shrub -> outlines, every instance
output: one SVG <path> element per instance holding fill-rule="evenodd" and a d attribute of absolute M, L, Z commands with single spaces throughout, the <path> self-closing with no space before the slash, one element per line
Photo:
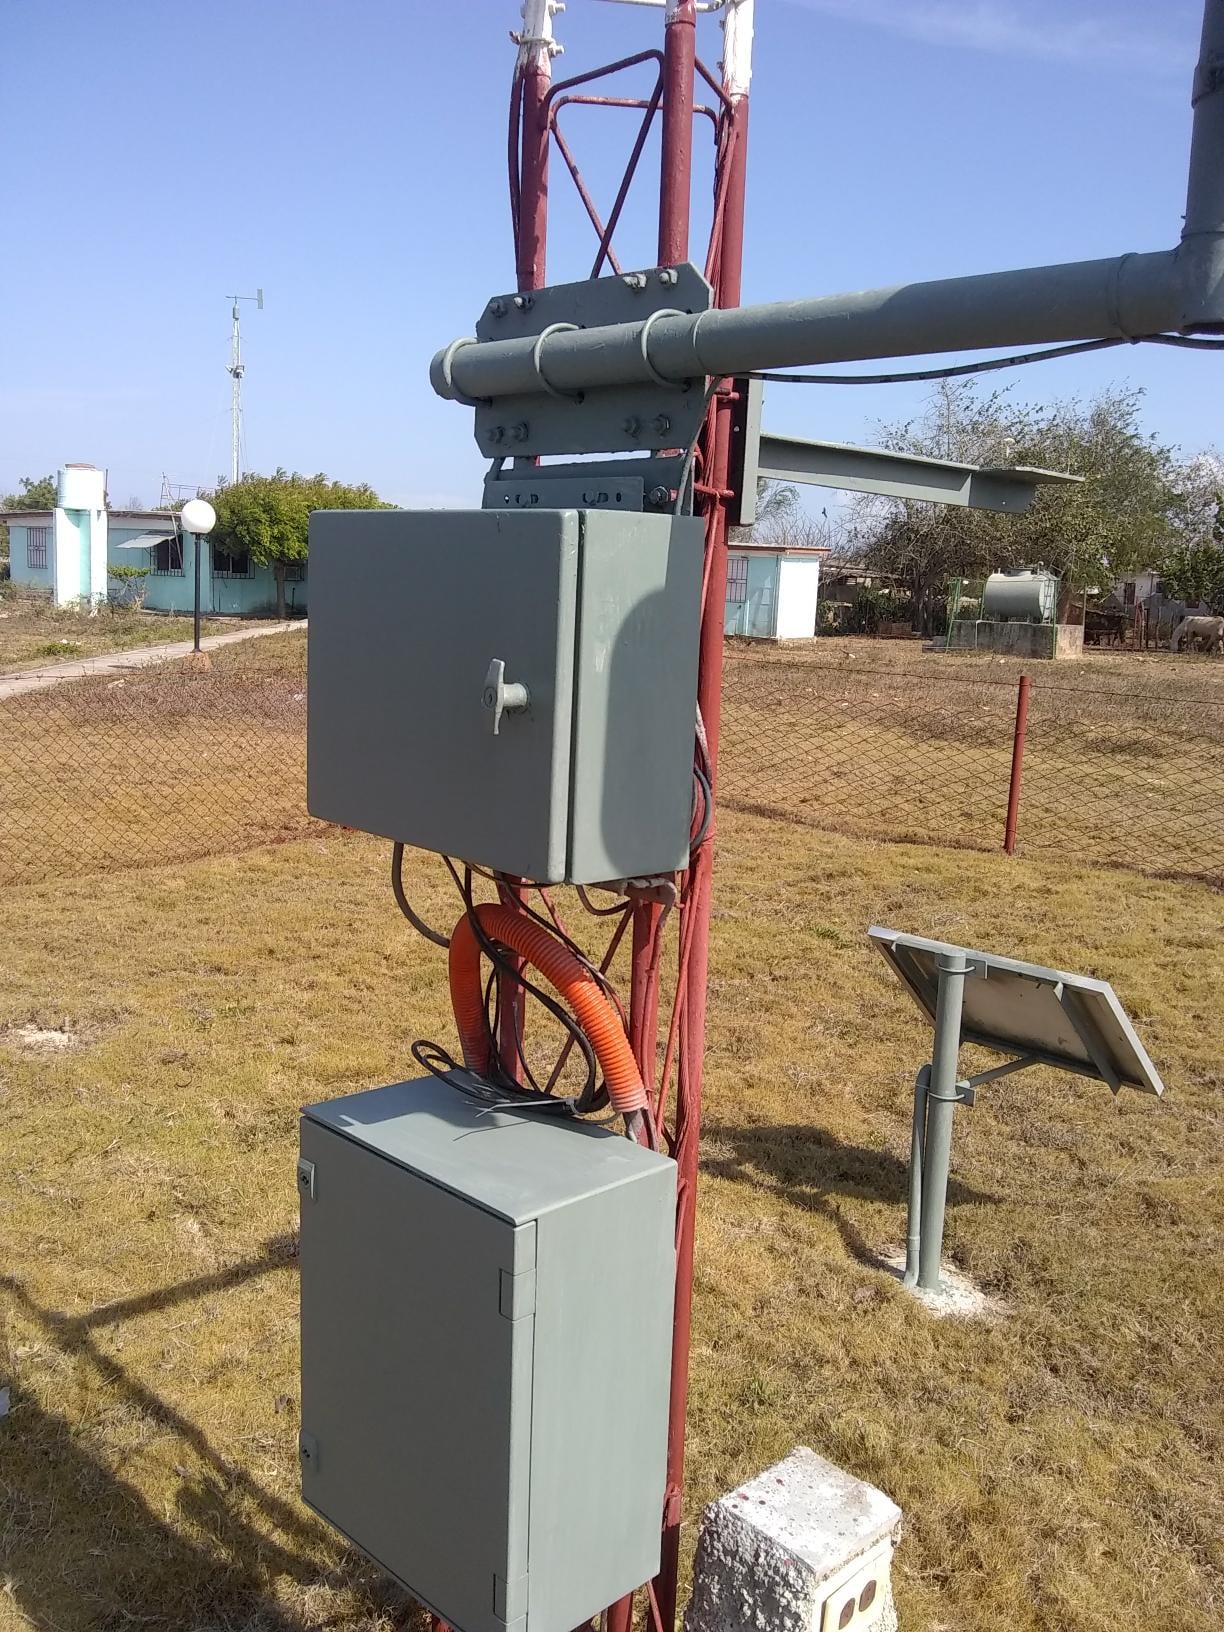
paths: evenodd
<path fill-rule="evenodd" d="M 108 566 L 108 577 L 115 581 L 115 587 L 108 592 L 108 604 L 112 610 L 142 608 L 147 589 L 149 567 L 123 564 Z"/>

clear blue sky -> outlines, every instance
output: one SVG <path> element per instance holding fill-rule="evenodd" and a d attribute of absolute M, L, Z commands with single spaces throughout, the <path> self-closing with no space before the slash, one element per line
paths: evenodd
<path fill-rule="evenodd" d="M 6 63 L 0 181 L 7 225 L 0 254 L 0 491 L 72 459 L 108 466 L 112 502 L 156 501 L 162 475 L 206 483 L 228 468 L 227 293 L 265 288 L 266 311 L 246 307 L 247 461 L 367 480 L 399 503 L 477 504 L 481 469 L 466 410 L 433 397 L 425 373 L 434 349 L 471 328 L 488 295 L 513 286 L 503 150 L 517 0 L 2 0 L 0 54 Z M 745 299 L 761 300 L 1172 245 L 1180 228 L 1189 130 L 1189 91 L 1201 11 L 1197 0 L 758 0 Z M 1221 442 L 1219 360 L 1151 348 L 1050 365 L 1015 376 L 1025 398 L 1090 391 L 1113 379 L 1144 385 L 1149 427 L 1191 450 Z M 873 421 L 908 416 L 922 404 L 919 388 L 839 391 L 772 387 L 767 416 L 776 429 L 847 440 L 869 440 Z M 662 15 L 644 8 L 568 0 L 557 73 L 572 73 L 658 41 Z M 605 209 L 633 117 L 574 109 L 569 132 Z M 565 172 L 556 164 L 550 274 L 557 282 L 589 271 L 589 230 Z M 622 249 L 626 265 L 652 264 L 654 176 L 648 173 Z M 721 37 L 715 21 L 702 19 L 701 52 L 714 65 Z"/>

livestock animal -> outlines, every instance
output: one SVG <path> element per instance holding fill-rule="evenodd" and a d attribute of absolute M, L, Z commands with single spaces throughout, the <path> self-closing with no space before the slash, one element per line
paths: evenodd
<path fill-rule="evenodd" d="M 1170 643 L 1170 652 L 1179 652 L 1184 641 L 1201 642 L 1206 652 L 1224 655 L 1224 616 L 1213 616 L 1200 615 L 1184 617 L 1173 631 Z"/>

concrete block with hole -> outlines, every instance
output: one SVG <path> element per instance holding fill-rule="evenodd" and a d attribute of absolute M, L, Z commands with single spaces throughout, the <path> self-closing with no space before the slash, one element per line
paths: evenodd
<path fill-rule="evenodd" d="M 897 1620 L 890 1583 L 890 1560 L 903 1515 L 885 1494 L 801 1446 L 782 1461 L 706 1508 L 695 1560 L 693 1594 L 685 1616 L 685 1632 L 896 1632 Z"/>

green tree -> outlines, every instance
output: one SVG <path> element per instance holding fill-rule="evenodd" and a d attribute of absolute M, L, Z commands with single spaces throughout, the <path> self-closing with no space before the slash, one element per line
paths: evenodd
<path fill-rule="evenodd" d="M 1031 509 L 1021 516 L 908 501 L 866 498 L 855 504 L 851 527 L 858 551 L 871 566 L 902 577 L 911 589 L 920 626 L 930 628 L 934 599 L 952 576 L 979 578 L 997 569 L 1039 562 L 1061 575 L 1066 589 L 1106 584 L 1159 562 L 1171 540 L 1179 471 L 1172 451 L 1139 427 L 1140 391 L 1110 388 L 1092 400 L 1070 399 L 1037 406 L 1013 402 L 1006 391 L 984 394 L 972 381 L 942 383 L 921 419 L 882 428 L 885 447 L 980 465 L 1032 466 L 1082 476 L 1080 484 L 1039 487 Z"/>
<path fill-rule="evenodd" d="M 53 473 L 37 480 L 27 476 L 20 478 L 19 491 L 7 495 L 0 502 L 0 509 L 13 510 L 53 510 L 57 503 L 57 483 Z"/>
<path fill-rule="evenodd" d="M 1207 604 L 1213 613 L 1224 614 L 1224 461 L 1217 455 L 1205 454 L 1183 466 L 1182 477 L 1173 514 L 1173 536 L 1159 562 L 1163 592 L 1191 606 Z"/>
<path fill-rule="evenodd" d="M 276 585 L 278 618 L 286 615 L 285 577 L 287 565 L 307 559 L 309 514 L 315 509 L 363 509 L 390 508 L 368 484 L 351 485 L 333 481 L 323 474 L 308 476 L 279 469 L 271 476 L 248 474 L 235 485 L 222 485 L 208 496 L 217 513 L 217 525 L 212 535 L 213 543 L 234 554 L 248 553 L 254 563 L 272 566 Z"/>

